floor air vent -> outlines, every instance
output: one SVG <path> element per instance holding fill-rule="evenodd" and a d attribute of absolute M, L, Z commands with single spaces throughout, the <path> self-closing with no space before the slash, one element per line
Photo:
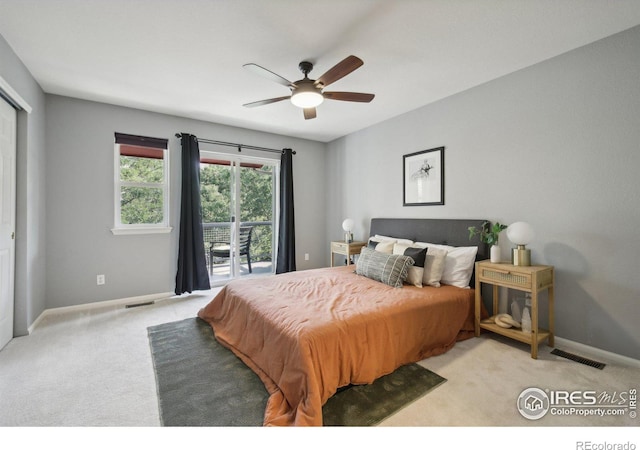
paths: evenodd
<path fill-rule="evenodd" d="M 606 365 L 606 364 L 585 358 L 578 356 L 574 354 L 563 351 L 562 350 L 554 349 L 550 353 L 558 356 L 572 360 L 576 362 L 596 368 L 602 370 Z"/>
<path fill-rule="evenodd" d="M 125 308 L 133 308 L 138 307 L 151 305 L 155 303 L 154 301 L 150 301 L 148 302 L 139 303 L 135 304 L 131 304 L 125 305 Z"/>

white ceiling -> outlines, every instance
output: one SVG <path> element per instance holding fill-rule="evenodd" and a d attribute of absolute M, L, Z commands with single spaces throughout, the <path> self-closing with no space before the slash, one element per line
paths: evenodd
<path fill-rule="evenodd" d="M 0 32 L 46 92 L 326 142 L 597 40 L 640 24 L 640 0 L 218 0 L 0 0 Z M 297 64 L 304 59 L 316 64 L 309 77 L 314 79 L 352 53 L 365 61 L 363 66 L 332 85 L 330 90 L 368 92 L 377 95 L 371 103 L 351 103 L 327 100 L 317 108 L 317 119 L 304 120 L 301 110 L 286 101 L 248 109 L 241 104 L 290 94 L 287 88 L 243 69 L 243 64 L 254 62 L 292 81 L 302 78 Z"/>

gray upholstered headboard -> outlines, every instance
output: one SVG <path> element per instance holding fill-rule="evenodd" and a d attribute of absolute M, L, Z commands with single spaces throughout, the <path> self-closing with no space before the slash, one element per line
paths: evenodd
<path fill-rule="evenodd" d="M 372 218 L 369 236 L 380 235 L 409 239 L 413 241 L 428 242 L 436 244 L 443 244 L 460 247 L 473 246 L 478 246 L 476 261 L 489 259 L 489 246 L 481 241 L 477 235 L 470 240 L 468 227 L 474 226 L 480 229 L 487 220 L 457 219 L 419 219 L 413 218 L 409 219 L 395 218 Z"/>
<path fill-rule="evenodd" d="M 481 242 L 478 236 L 469 239 L 468 227 L 474 226 L 480 229 L 486 220 L 452 219 L 422 219 L 382 218 L 371 218 L 370 237 L 376 234 L 408 239 L 415 241 L 429 242 L 454 246 L 478 246 L 478 260 L 489 259 L 489 249 L 487 244 Z"/>

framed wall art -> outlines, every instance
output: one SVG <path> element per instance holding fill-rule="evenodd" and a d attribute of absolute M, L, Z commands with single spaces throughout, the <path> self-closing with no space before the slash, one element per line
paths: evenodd
<path fill-rule="evenodd" d="M 444 205 L 444 154 L 445 146 L 408 154 L 403 156 L 403 176 L 404 180 L 403 191 L 403 206 L 411 206 Z"/>

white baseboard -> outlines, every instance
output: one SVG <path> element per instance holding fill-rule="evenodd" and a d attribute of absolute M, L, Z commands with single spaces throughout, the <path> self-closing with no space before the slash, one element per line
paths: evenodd
<path fill-rule="evenodd" d="M 590 359 L 605 360 L 601 362 L 608 362 L 630 367 L 640 368 L 640 360 L 593 347 L 556 336 L 555 339 L 555 347 L 566 347 L 567 350 L 572 350 L 575 352 L 579 352 L 581 357 L 589 357 Z"/>
<path fill-rule="evenodd" d="M 46 317 L 52 315 L 100 308 L 118 306 L 164 300 L 176 297 L 175 293 L 171 292 L 167 292 L 163 293 L 151 294 L 146 295 L 119 299 L 103 301 L 92 303 L 47 309 L 43 311 L 28 329 L 28 333 L 31 334 L 41 321 Z"/>

